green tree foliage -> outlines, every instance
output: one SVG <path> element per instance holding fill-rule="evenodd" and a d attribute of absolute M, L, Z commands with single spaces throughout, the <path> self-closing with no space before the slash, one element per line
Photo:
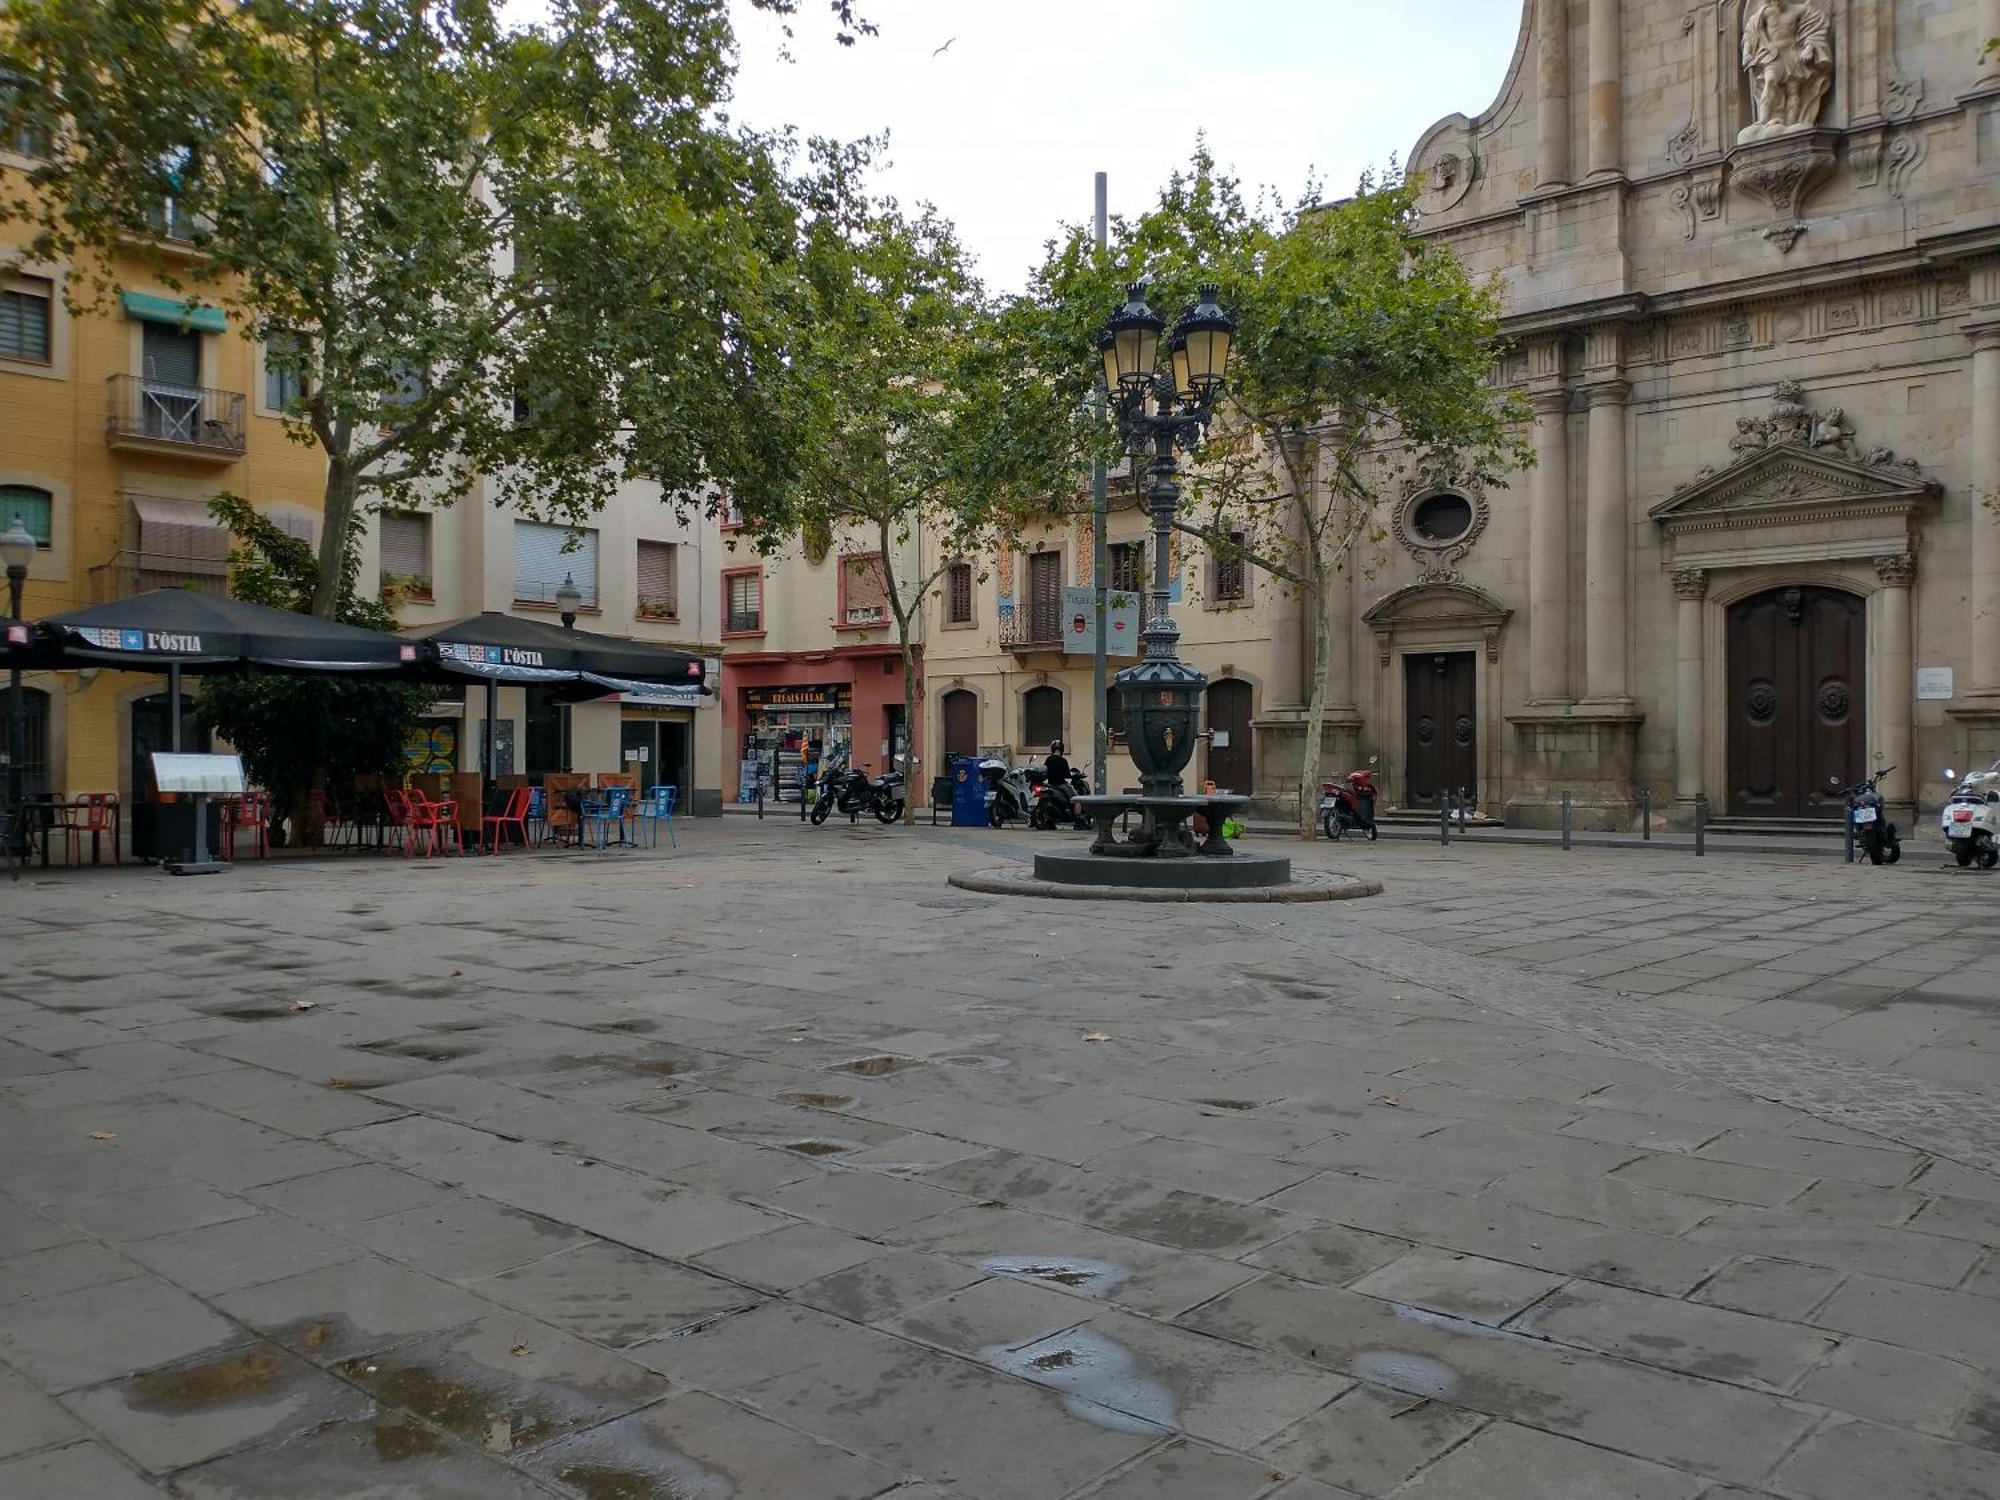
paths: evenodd
<path fill-rule="evenodd" d="M 1224 303 L 1240 319 L 1224 402 L 1208 439 L 1189 464 L 1179 528 L 1224 558 L 1246 560 L 1307 601 L 1313 622 L 1312 687 L 1300 800 L 1302 832 L 1311 833 L 1332 652 L 1351 649 L 1326 602 L 1337 575 L 1360 565 L 1363 544 L 1379 534 L 1378 506 L 1411 471 L 1443 483 L 1492 483 L 1533 458 L 1522 437 L 1527 410 L 1492 383 L 1500 308 L 1498 285 L 1473 278 L 1445 245 L 1425 237 L 1415 209 L 1417 184 L 1396 177 L 1364 181 L 1356 195 L 1339 203 L 1289 206 L 1271 194 L 1252 205 L 1202 148 L 1139 219 L 1117 223 L 1109 252 L 1099 252 L 1082 228 L 1053 243 L 1019 315 L 1039 359 L 1081 412 L 1083 394 L 1100 376 L 1094 340 L 1126 281 L 1146 279 L 1150 304 L 1168 316 L 1193 300 L 1202 281 L 1219 282 Z M 1077 451 L 1105 438 L 1083 417 L 1071 428 Z"/>
<path fill-rule="evenodd" d="M 733 128 L 726 111 L 734 48 L 724 0 L 553 0 L 542 24 L 505 25 L 496 0 L 11 0 L 0 12 L 0 52 L 23 79 L 15 123 L 57 143 L 0 214 L 29 228 L 25 254 L 73 263 L 69 293 L 80 308 L 104 304 L 121 264 L 140 256 L 168 286 L 222 305 L 304 392 L 287 413 L 293 437 L 326 453 L 325 518 L 310 608 L 333 616 L 349 538 L 369 508 L 443 506 L 483 482 L 488 497 L 558 521 L 588 516 L 629 476 L 654 477 L 680 507 L 710 503 L 719 483 L 752 515 L 775 501 L 788 451 L 772 387 L 785 370 L 799 226 L 818 200 L 814 174 L 852 164 L 827 147 L 795 178 L 791 142 Z M 843 41 L 871 29 L 850 0 L 830 0 Z M 812 0 L 753 0 L 785 16 Z"/>
<path fill-rule="evenodd" d="M 317 844 L 321 822 L 310 815 L 310 792 L 321 791 L 339 802 L 349 797 L 357 775 L 378 775 L 400 780 L 406 745 L 435 693 L 431 688 L 370 675 L 290 675 L 252 671 L 202 677 L 196 701 L 198 721 L 236 746 L 252 779 L 270 792 L 279 815 L 290 817 L 295 840 Z M 318 557 L 312 545 L 287 534 L 240 498 L 225 496 L 211 502 L 211 509 L 227 524 L 239 544 L 231 556 L 231 591 L 237 599 L 303 613 L 318 581 Z M 395 622 L 389 606 L 356 591 L 360 556 L 351 543 L 345 551 L 334 619 L 377 630 L 393 630 Z"/>
<path fill-rule="evenodd" d="M 902 656 L 906 727 L 923 722 L 915 640 L 923 609 L 955 562 L 980 556 L 1064 482 L 1067 458 L 1049 384 L 1025 363 L 1023 345 L 1010 337 L 970 271 L 951 225 L 928 207 L 909 217 L 891 200 L 871 200 L 850 185 L 840 212 L 822 215 L 807 238 L 803 261 L 810 304 L 790 371 L 788 424 L 813 440 L 800 445 L 784 511 L 758 528 L 760 546 L 779 546 L 797 529 L 823 547 L 831 541 L 881 562 L 844 561 L 842 567 L 878 569 Z"/>

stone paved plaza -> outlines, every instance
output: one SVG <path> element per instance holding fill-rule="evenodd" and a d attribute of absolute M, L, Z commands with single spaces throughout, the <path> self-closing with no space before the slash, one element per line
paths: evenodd
<path fill-rule="evenodd" d="M 600 1500 L 1325 1500 L 1336 1495 L 1440 1500 L 1968 1500 L 2000 1489 L 2000 880 L 1938 867 L 1934 844 L 1887 871 L 1805 859 L 1393 845 L 1301 852 L 1302 863 L 1381 879 L 1383 897 L 1318 907 L 1156 907 L 1005 900 L 953 891 L 944 876 L 1022 858 L 1026 837 L 732 822 L 689 828 L 677 854 L 251 863 L 215 880 L 90 871 L 0 886 L 0 1496 L 13 1500 L 399 1496 Z"/>

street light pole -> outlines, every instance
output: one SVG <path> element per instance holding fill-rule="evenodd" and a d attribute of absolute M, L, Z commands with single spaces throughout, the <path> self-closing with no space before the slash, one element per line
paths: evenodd
<path fill-rule="evenodd" d="M 9 841 L 11 854 L 20 858 L 26 851 L 26 826 L 20 812 L 23 803 L 25 762 L 25 705 L 20 666 L 11 665 L 8 699 L 7 762 L 7 807 L 11 817 Z M 0 535 L 0 556 L 4 556 L 8 589 L 8 618 L 10 626 L 19 627 L 23 620 L 23 589 L 37 544 L 17 515 L 5 533 Z"/>
<path fill-rule="evenodd" d="M 1110 734 L 1107 697 L 1108 615 L 1108 476 L 1102 457 L 1092 465 L 1094 621 L 1092 696 L 1093 728 L 1093 791 L 1098 796 L 1107 795 Z M 1099 171 L 1095 176 L 1095 241 L 1100 253 L 1108 247 L 1108 174 Z M 1103 393 L 1095 393 L 1093 405 L 1101 401 Z"/>
<path fill-rule="evenodd" d="M 564 581 L 557 591 L 556 600 L 562 625 L 565 630 L 574 630 L 577 613 L 582 603 L 582 597 L 571 572 L 566 572 Z M 562 705 L 563 761 L 566 770 L 573 770 L 571 763 L 573 755 L 573 705 L 566 702 Z"/>

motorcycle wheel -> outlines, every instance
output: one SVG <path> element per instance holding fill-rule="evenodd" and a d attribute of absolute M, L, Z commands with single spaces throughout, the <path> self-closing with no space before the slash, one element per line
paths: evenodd
<path fill-rule="evenodd" d="M 1329 813 L 1322 816 L 1322 829 L 1326 838 L 1332 841 L 1338 841 L 1341 836 L 1341 831 L 1334 814 Z"/>
<path fill-rule="evenodd" d="M 900 800 L 886 803 L 878 802 L 873 809 L 878 821 L 885 825 L 891 825 L 900 821 L 903 815 L 904 805 Z"/>
<path fill-rule="evenodd" d="M 1969 839 L 1955 842 L 1951 847 L 1958 868 L 1969 868 L 1978 854 Z"/>
<path fill-rule="evenodd" d="M 1878 832 L 1871 831 L 1863 834 L 1861 841 L 1863 852 L 1872 865 L 1879 866 L 1884 863 L 1884 852 L 1881 837 Z"/>
<path fill-rule="evenodd" d="M 1055 826 L 1054 811 L 1043 803 L 1038 803 L 1031 811 L 1029 817 L 1030 827 L 1037 831 L 1051 831 Z"/>
<path fill-rule="evenodd" d="M 2000 849 L 1989 847 L 1980 857 L 1980 864 L 1983 869 L 1991 870 L 2000 864 Z"/>
<path fill-rule="evenodd" d="M 832 799 L 824 796 L 814 802 L 809 816 L 812 824 L 817 827 L 824 824 L 832 810 Z"/>
<path fill-rule="evenodd" d="M 990 827 L 997 830 L 1006 827 L 1006 818 L 997 804 L 988 808 L 988 822 Z"/>
<path fill-rule="evenodd" d="M 1902 850 L 1900 840 L 1893 840 L 1886 845 L 1885 854 L 1885 863 L 1893 865 L 1900 861 Z"/>
<path fill-rule="evenodd" d="M 1379 829 L 1375 826 L 1371 825 L 1367 830 L 1367 839 L 1372 842 L 1379 838 Z"/>

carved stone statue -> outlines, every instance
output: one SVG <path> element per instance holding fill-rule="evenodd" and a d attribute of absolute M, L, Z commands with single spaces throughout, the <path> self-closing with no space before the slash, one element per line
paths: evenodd
<path fill-rule="evenodd" d="M 1832 407 L 1814 417 L 1812 432 L 1812 444 L 1815 449 L 1831 450 L 1844 456 L 1853 457 L 1855 452 L 1855 427 L 1846 419 L 1843 408 Z"/>
<path fill-rule="evenodd" d="M 1740 133 L 1739 142 L 1750 142 L 1815 127 L 1833 76 L 1833 27 L 1825 6 L 1817 0 L 1753 0 L 1745 16 L 1741 59 L 1750 81 L 1756 121 Z"/>

